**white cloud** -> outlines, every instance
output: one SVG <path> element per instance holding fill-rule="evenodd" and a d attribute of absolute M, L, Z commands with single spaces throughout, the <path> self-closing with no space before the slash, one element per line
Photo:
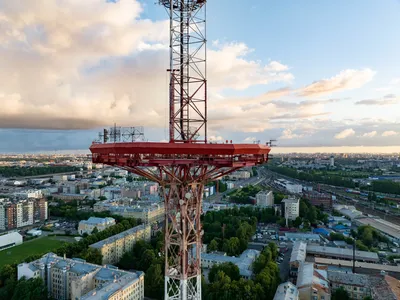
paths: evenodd
<path fill-rule="evenodd" d="M 392 85 L 400 85 L 400 77 L 398 78 L 393 78 L 390 82 L 389 84 Z"/>
<path fill-rule="evenodd" d="M 208 139 L 210 142 L 221 142 L 226 140 L 221 136 L 209 136 Z"/>
<path fill-rule="evenodd" d="M 299 96 L 306 97 L 318 96 L 340 91 L 354 89 L 361 87 L 372 80 L 375 74 L 373 70 L 367 68 L 360 70 L 349 69 L 342 71 L 338 74 L 330 78 L 326 79 L 319 80 L 303 88 L 298 90 Z"/>
<path fill-rule="evenodd" d="M 371 138 L 376 136 L 377 135 L 377 131 L 370 131 L 372 132 L 365 133 L 361 136 L 364 137 Z"/>
<path fill-rule="evenodd" d="M 155 22 L 141 17 L 143 8 L 138 0 L 120 0 L 116 3 L 99 0 L 84 1 L 66 0 L 34 0 L 21 5 L 19 1 L 0 2 L 0 76 L 0 127 L 69 129 L 74 128 L 90 128 L 117 123 L 121 125 L 141 125 L 149 127 L 164 127 L 166 122 L 168 100 L 168 84 L 166 70 L 168 63 L 169 22 L 165 21 Z M 273 114 L 273 109 L 269 112 L 270 107 L 257 105 L 246 112 L 239 106 L 235 107 L 231 98 L 223 98 L 222 91 L 227 88 L 241 90 L 255 85 L 291 81 L 293 76 L 288 70 L 288 66 L 274 60 L 265 65 L 259 61 L 251 60 L 248 55 L 253 50 L 243 43 L 217 43 L 208 50 L 208 76 L 209 90 L 212 101 L 209 112 L 210 120 L 219 120 L 221 112 L 225 122 L 220 126 L 231 126 L 237 130 L 262 131 L 267 127 L 266 112 Z M 220 111 L 220 102 L 234 107 L 226 111 L 226 105 Z M 253 117 L 246 119 L 256 109 L 261 110 Z M 276 92 L 282 95 L 288 93 L 287 89 Z M 262 100 L 269 99 L 277 95 L 263 96 Z"/>
<path fill-rule="evenodd" d="M 305 135 L 301 134 L 297 134 L 293 133 L 291 129 L 285 129 L 284 131 L 283 129 L 282 135 L 278 138 L 281 139 L 296 139 L 301 138 Z"/>
<path fill-rule="evenodd" d="M 248 137 L 244 139 L 243 142 L 248 143 L 252 143 L 257 140 L 256 137 Z"/>
<path fill-rule="evenodd" d="M 335 135 L 335 139 L 344 139 L 355 135 L 355 131 L 354 130 L 350 128 L 351 129 L 346 129 L 340 132 Z"/>
<path fill-rule="evenodd" d="M 398 134 L 397 132 L 393 131 L 386 131 L 382 133 L 383 138 L 384 137 L 388 137 L 393 136 Z"/>

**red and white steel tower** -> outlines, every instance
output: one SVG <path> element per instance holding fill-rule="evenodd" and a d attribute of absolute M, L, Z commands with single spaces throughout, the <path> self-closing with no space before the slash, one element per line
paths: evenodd
<path fill-rule="evenodd" d="M 170 85 L 169 96 L 170 110 L 169 143 L 134 141 L 122 142 L 117 138 L 109 139 L 105 129 L 103 142 L 93 142 L 90 148 L 93 162 L 117 166 L 159 183 L 165 204 L 165 299 L 194 300 L 201 300 L 201 251 L 203 231 L 200 220 L 202 209 L 202 200 L 205 184 L 241 168 L 267 163 L 270 150 L 269 145 L 220 143 L 207 143 L 207 91 L 206 68 L 206 0 L 159 0 L 160 4 L 166 8 L 170 17 Z M 110 130 L 115 134 L 122 131 L 114 128 Z"/>

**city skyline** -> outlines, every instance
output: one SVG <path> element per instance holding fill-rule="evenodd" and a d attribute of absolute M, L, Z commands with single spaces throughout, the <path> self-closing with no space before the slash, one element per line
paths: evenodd
<path fill-rule="evenodd" d="M 392 26 L 400 16 L 400 1 L 392 0 L 379 4 L 375 1 L 338 1 L 327 3 L 254 1 L 247 7 L 240 1 L 208 1 L 208 17 L 209 135 L 211 140 L 218 141 L 251 142 L 279 139 L 277 152 L 292 149 L 327 152 L 356 152 L 368 149 L 375 152 L 396 151 L 396 146 L 400 146 L 400 120 L 396 112 L 400 111 L 400 64 L 396 57 L 400 50 L 400 42 L 395 37 L 400 34 L 400 29 Z M 126 126 L 142 125 L 149 140 L 166 140 L 168 93 L 167 67 L 168 53 L 168 24 L 162 9 L 147 1 L 126 0 L 112 1 L 94 0 L 89 3 L 44 1 L 36 1 L 34 5 L 15 2 L 0 5 L 0 24 L 7 29 L 0 34 L 0 61 L 3 67 L 0 71 L 0 101 L 4 104 L 0 113 L 0 137 L 7 142 L 0 145 L 0 152 L 20 152 L 87 149 L 99 128 L 116 123 Z"/>

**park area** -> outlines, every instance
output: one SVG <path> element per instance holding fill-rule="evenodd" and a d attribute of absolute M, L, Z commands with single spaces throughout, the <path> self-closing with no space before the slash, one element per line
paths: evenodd
<path fill-rule="evenodd" d="M 20 263 L 29 256 L 34 255 L 50 252 L 56 249 L 66 242 L 72 242 L 74 238 L 62 236 L 47 236 L 38 238 L 25 242 L 21 245 L 6 249 L 0 252 L 0 268 L 6 264 Z"/>

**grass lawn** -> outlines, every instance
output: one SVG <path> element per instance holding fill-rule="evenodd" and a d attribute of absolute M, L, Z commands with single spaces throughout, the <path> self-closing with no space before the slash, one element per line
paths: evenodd
<path fill-rule="evenodd" d="M 65 242 L 60 240 L 56 237 L 41 237 L 30 241 L 28 241 L 18 246 L 17 246 L 0 251 L 0 267 L 6 264 L 19 263 L 29 256 L 39 254 L 46 253 L 56 249 Z"/>

